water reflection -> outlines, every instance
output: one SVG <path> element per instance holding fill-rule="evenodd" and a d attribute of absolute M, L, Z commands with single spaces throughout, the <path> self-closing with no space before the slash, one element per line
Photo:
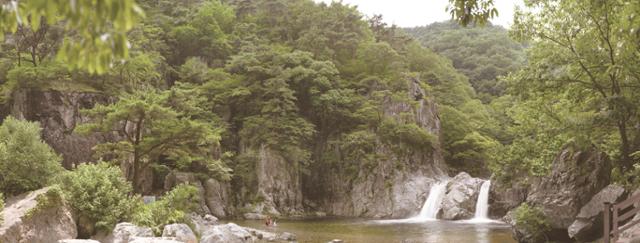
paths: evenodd
<path fill-rule="evenodd" d="M 261 221 L 241 221 L 235 222 L 241 225 L 274 232 L 290 232 L 297 235 L 299 242 L 326 242 L 332 239 L 341 239 L 348 243 L 353 242 L 371 243 L 380 242 L 420 242 L 436 243 L 449 242 L 456 243 L 460 242 L 479 243 L 515 243 L 511 236 L 508 226 L 497 222 L 478 223 L 466 221 L 447 221 L 435 220 L 431 221 L 403 220 L 371 220 L 334 219 L 328 220 L 279 221 L 278 227 L 265 227 Z"/>

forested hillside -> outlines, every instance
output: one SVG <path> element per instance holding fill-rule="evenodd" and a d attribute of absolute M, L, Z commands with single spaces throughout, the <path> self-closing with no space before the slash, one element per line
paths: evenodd
<path fill-rule="evenodd" d="M 113 64 L 104 75 L 68 69 L 54 57 L 63 36 L 61 26 L 45 24 L 38 31 L 24 29 L 2 48 L 2 101 L 5 113 L 43 122 L 45 139 L 61 151 L 74 151 L 59 141 L 75 141 L 92 150 L 91 161 L 103 160 L 123 168 L 125 179 L 132 182 L 132 190 L 140 194 L 161 193 L 171 186 L 164 178 L 183 178 L 180 173 L 190 173 L 208 189 L 210 178 L 227 190 L 221 201 L 205 202 L 221 216 L 255 213 L 301 215 L 308 211 L 320 210 L 339 215 L 400 216 L 409 214 L 408 208 L 419 207 L 421 200 L 401 199 L 409 195 L 423 197 L 427 187 L 404 189 L 402 195 L 394 192 L 409 180 L 427 183 L 467 166 L 487 175 L 484 165 L 493 142 L 480 128 L 490 130 L 489 112 L 476 96 L 466 77 L 454 69 L 449 60 L 422 46 L 396 27 L 387 26 L 381 18 L 365 19 L 356 7 L 339 3 L 319 4 L 306 0 L 287 1 L 138 1 L 147 16 L 129 32 L 129 59 Z M 75 151 L 50 160 L 64 160 L 65 167 L 73 168 L 82 163 L 76 158 L 87 151 Z M 86 109 L 68 118 L 69 112 L 55 106 L 53 99 L 60 99 Z M 440 128 L 439 110 L 463 123 Z M 459 160 L 450 162 L 456 169 L 449 170 L 442 155 L 446 150 Z M 16 191 L 4 191 L 10 196 L 48 184 L 39 182 Z M 53 132 L 56 119 L 64 120 L 65 133 Z M 459 139 L 442 147 L 441 134 Z M 68 96 L 76 92 L 97 94 L 75 98 Z M 53 119 L 41 116 L 57 116 L 48 109 L 59 111 L 61 117 Z M 380 201 L 399 201 L 395 206 L 383 205 Z M 448 146 L 455 142 L 457 151 Z M 437 109 L 436 101 L 445 104 Z"/>
<path fill-rule="evenodd" d="M 640 1 L 525 0 L 526 9 L 517 9 L 513 25 L 508 29 L 486 22 L 496 14 L 491 0 L 451 0 L 448 9 L 454 20 L 410 29 L 389 25 L 381 15 L 366 17 L 357 7 L 342 2 L 324 3 L 308 0 L 171 0 L 47 1 L 35 0 L 1 5 L 0 29 L 6 33 L 0 47 L 0 210 L 12 212 L 5 225 L 0 214 L 0 242 L 13 242 L 20 237 L 87 238 L 140 226 L 147 235 L 174 234 L 171 224 L 198 232 L 185 242 L 206 242 L 220 232 L 246 233 L 238 243 L 260 238 L 269 233 L 232 224 L 219 225 L 216 217 L 264 220 L 268 228 L 275 218 L 314 219 L 327 217 L 380 218 L 409 218 L 405 222 L 434 223 L 418 231 L 449 227 L 439 220 L 480 219 L 482 233 L 499 217 L 514 228 L 514 237 L 521 242 L 559 241 L 594 241 L 602 227 L 600 209 L 588 208 L 623 200 L 640 186 L 640 29 Z M 42 227 L 41 216 L 59 219 L 54 227 Z M 467 242 L 454 233 L 441 241 Z M 41 234 L 26 234 L 39 229 L 51 230 Z M 201 228 L 220 227 L 213 234 Z M 278 232 L 279 241 L 293 241 Z M 399 238 L 377 238 L 394 243 Z M 48 240 L 29 238 L 32 243 Z"/>

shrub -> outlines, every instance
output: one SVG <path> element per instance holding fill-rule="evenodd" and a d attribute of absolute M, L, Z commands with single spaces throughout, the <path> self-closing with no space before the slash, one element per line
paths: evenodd
<path fill-rule="evenodd" d="M 7 117 L 0 127 L 0 190 L 9 195 L 14 195 L 41 188 L 49 184 L 52 177 L 62 171 L 61 158 L 53 152 L 49 146 L 41 140 L 40 135 L 41 128 L 36 122 L 21 121 L 12 117 Z"/>
<path fill-rule="evenodd" d="M 156 234 L 161 234 L 164 225 L 175 223 L 189 223 L 187 216 L 189 213 L 195 211 L 199 205 L 199 201 L 198 189 L 192 185 L 182 184 L 177 186 L 172 190 L 166 193 L 162 199 L 152 203 L 141 206 L 136 212 L 133 218 L 134 224 L 142 226 L 151 227 Z"/>
<path fill-rule="evenodd" d="M 544 239 L 545 235 L 550 229 L 550 225 L 546 217 L 543 213 L 539 208 L 531 206 L 525 203 L 519 206 L 515 211 L 514 218 L 515 219 L 517 228 L 521 228 L 522 229 L 529 234 L 534 241 L 540 241 Z"/>
<path fill-rule="evenodd" d="M 76 170 L 65 173 L 60 180 L 60 184 L 64 187 L 66 197 L 74 211 L 78 214 L 82 225 L 86 228 L 88 234 L 93 234 L 95 229 L 109 231 L 119 222 L 123 220 L 128 220 L 139 201 L 138 197 L 132 196 L 132 187 L 130 183 L 125 180 L 119 168 L 110 165 L 104 162 L 100 162 L 96 164 L 83 164 L 78 166 Z"/>
<path fill-rule="evenodd" d="M 432 146 L 436 143 L 437 139 L 434 135 L 430 134 L 426 129 L 420 127 L 416 124 L 412 123 L 404 124 L 397 122 L 390 118 L 388 118 L 383 121 L 378 130 L 379 133 L 383 141 L 388 144 L 393 144 L 397 145 L 401 144 L 413 150 L 424 151 L 428 152 L 432 150 Z"/>

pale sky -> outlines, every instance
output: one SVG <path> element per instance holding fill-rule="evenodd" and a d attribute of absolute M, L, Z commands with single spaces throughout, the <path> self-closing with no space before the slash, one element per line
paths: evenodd
<path fill-rule="evenodd" d="M 395 24 L 401 27 L 410 27 L 421 26 L 436 22 L 445 21 L 452 18 L 445 10 L 448 4 L 448 0 L 342 0 L 342 2 L 351 5 L 357 5 L 359 11 L 363 13 L 367 16 L 371 16 L 375 14 L 382 14 L 385 21 L 389 24 Z M 499 13 L 499 17 L 492 19 L 491 22 L 508 28 L 512 22 L 515 5 L 523 6 L 522 0 L 494 0 L 494 3 Z M 331 3 L 333 1 L 340 1 L 338 0 L 313 0 L 319 2 Z"/>

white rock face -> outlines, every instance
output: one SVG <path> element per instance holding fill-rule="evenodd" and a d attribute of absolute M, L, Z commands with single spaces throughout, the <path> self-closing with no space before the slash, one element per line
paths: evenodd
<path fill-rule="evenodd" d="M 241 227 L 233 223 L 229 223 L 224 225 L 218 225 L 207 231 L 202 237 L 200 243 L 243 243 L 252 241 L 252 235 L 248 231 Z"/>
<path fill-rule="evenodd" d="M 104 240 L 99 240 L 103 243 L 127 243 L 131 242 L 134 238 L 139 237 L 153 237 L 154 235 L 152 229 L 147 227 L 141 227 L 134 225 L 130 223 L 125 222 L 117 224 L 113 231 L 111 235 L 107 236 Z"/>
<path fill-rule="evenodd" d="M 194 227 L 195 233 L 201 235 L 209 229 L 213 228 L 214 226 L 218 224 L 218 220 L 219 219 L 214 216 L 210 215 L 206 215 L 203 217 L 199 215 L 191 213 L 190 217 L 191 221 Z"/>
<path fill-rule="evenodd" d="M 76 224 L 72 215 L 71 210 L 68 206 L 63 204 L 41 209 L 34 213 L 28 217 L 24 217 L 30 210 L 37 206 L 37 202 L 36 197 L 47 192 L 50 188 L 45 188 L 15 197 L 8 200 L 4 210 L 2 212 L 4 219 L 3 223 L 0 227 L 0 242 L 9 243 L 55 242 L 66 239 L 73 239 L 77 237 L 77 233 Z"/>
<path fill-rule="evenodd" d="M 474 178 L 465 172 L 461 172 L 450 181 L 447 186 L 445 195 L 442 202 L 442 207 L 443 213 L 442 218 L 448 220 L 471 219 L 474 215 L 475 207 L 478 197 L 480 188 L 483 182 L 483 179 Z"/>
<path fill-rule="evenodd" d="M 172 237 L 179 241 L 187 243 L 197 243 L 197 238 L 193 231 L 192 231 L 188 225 L 184 224 L 169 224 L 171 225 L 166 225 L 163 230 L 162 236 L 165 237 Z"/>

